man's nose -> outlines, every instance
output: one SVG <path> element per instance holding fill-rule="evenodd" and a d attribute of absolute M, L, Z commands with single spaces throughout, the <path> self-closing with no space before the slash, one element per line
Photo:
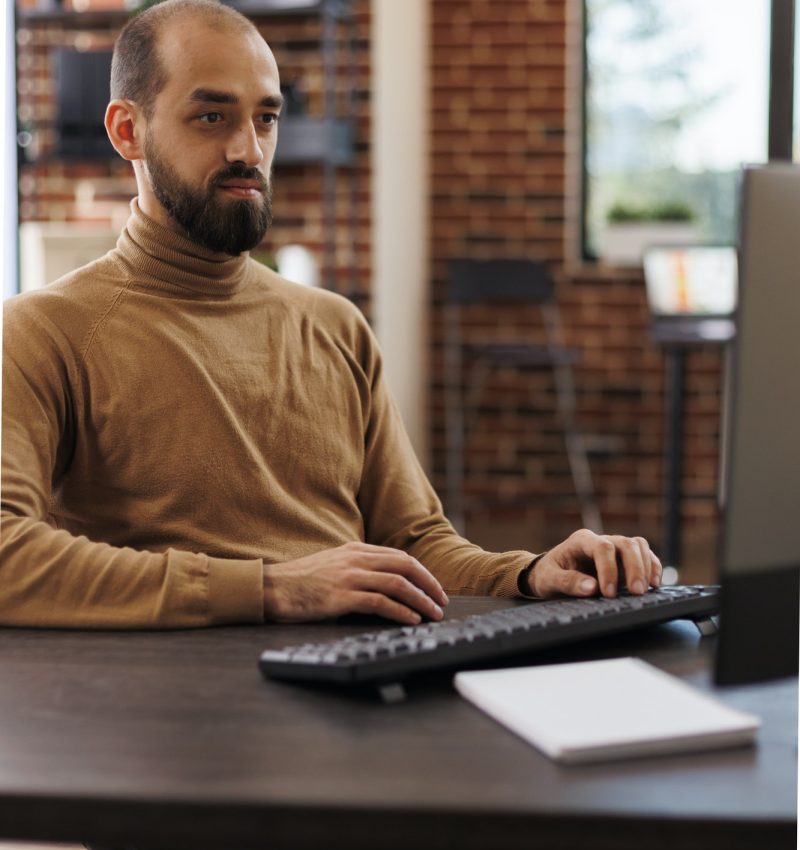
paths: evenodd
<path fill-rule="evenodd" d="M 263 160 L 264 156 L 255 128 L 251 122 L 239 126 L 231 138 L 226 151 L 226 157 L 228 162 L 241 162 L 250 167 L 255 167 Z"/>

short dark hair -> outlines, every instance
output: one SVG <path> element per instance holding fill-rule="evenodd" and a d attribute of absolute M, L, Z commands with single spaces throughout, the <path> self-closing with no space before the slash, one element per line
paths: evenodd
<path fill-rule="evenodd" d="M 155 98 L 167 83 L 167 72 L 158 53 L 157 37 L 160 30 L 168 23 L 180 16 L 194 17 L 214 27 L 257 32 L 253 24 L 237 11 L 214 0 L 164 0 L 138 14 L 126 23 L 116 41 L 112 58 L 110 88 L 111 99 L 126 99 L 139 104 L 147 117 L 151 116 Z"/>

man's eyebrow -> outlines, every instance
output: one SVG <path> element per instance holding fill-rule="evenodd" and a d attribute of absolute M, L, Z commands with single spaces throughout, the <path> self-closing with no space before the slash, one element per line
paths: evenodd
<path fill-rule="evenodd" d="M 198 88 L 192 92 L 189 98 L 190 102 L 201 103 L 206 103 L 229 104 L 235 105 L 239 103 L 239 98 L 233 94 L 226 92 L 217 90 L 202 88 Z M 258 105 L 262 107 L 274 108 L 278 109 L 283 106 L 284 100 L 283 95 L 268 95 L 261 99 Z"/>
<path fill-rule="evenodd" d="M 189 98 L 191 102 L 230 104 L 234 104 L 238 103 L 238 99 L 234 94 L 216 90 L 202 88 L 198 88 L 193 91 Z"/>
<path fill-rule="evenodd" d="M 259 101 L 259 106 L 280 109 L 284 103 L 284 99 L 282 95 L 271 95 L 263 98 Z"/>

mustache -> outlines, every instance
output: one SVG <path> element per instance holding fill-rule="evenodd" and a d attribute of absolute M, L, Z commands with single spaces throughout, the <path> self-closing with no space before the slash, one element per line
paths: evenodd
<path fill-rule="evenodd" d="M 212 186 L 217 186 L 226 181 L 232 179 L 243 179 L 256 181 L 262 194 L 268 194 L 270 187 L 269 182 L 258 169 L 248 167 L 241 163 L 234 163 L 216 173 L 211 181 Z"/>

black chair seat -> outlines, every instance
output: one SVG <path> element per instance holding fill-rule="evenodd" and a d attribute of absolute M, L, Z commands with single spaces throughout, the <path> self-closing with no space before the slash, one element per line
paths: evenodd
<path fill-rule="evenodd" d="M 450 519 L 463 532 L 466 509 L 488 508 L 495 498 L 486 494 L 478 499 L 468 494 L 465 479 L 467 439 L 477 412 L 483 408 L 483 396 L 494 368 L 507 367 L 523 370 L 550 369 L 553 373 L 556 407 L 575 491 L 585 526 L 602 533 L 602 522 L 593 487 L 586 448 L 575 421 L 575 391 L 572 368 L 579 358 L 578 351 L 564 346 L 553 278 L 542 263 L 527 259 L 462 260 L 452 262 L 446 293 L 445 332 L 447 483 L 447 506 Z M 465 317 L 461 311 L 469 307 L 474 322 L 475 307 L 491 309 L 495 306 L 539 313 L 539 321 L 527 326 L 523 332 L 531 335 L 519 340 L 519 329 L 511 332 L 518 338 L 464 339 Z"/>

